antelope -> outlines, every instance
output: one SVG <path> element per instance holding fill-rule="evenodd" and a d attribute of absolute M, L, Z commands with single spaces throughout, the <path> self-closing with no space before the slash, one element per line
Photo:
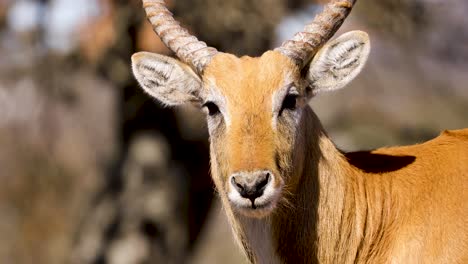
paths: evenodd
<path fill-rule="evenodd" d="M 235 238 L 251 263 L 468 263 L 468 129 L 445 131 L 438 137 L 422 144 L 348 153 L 338 150 L 324 130 L 318 118 L 308 104 L 309 99 L 317 94 L 342 88 L 355 78 L 364 66 L 371 49 L 367 33 L 359 31 L 348 32 L 329 42 L 352 8 L 356 0 L 331 0 L 314 20 L 292 38 L 281 46 L 258 57 L 238 57 L 218 51 L 191 35 L 175 21 L 162 0 L 143 0 L 143 6 L 155 31 L 180 60 L 145 52 L 132 55 L 132 68 L 136 79 L 146 92 L 168 106 L 191 103 L 200 106 L 206 114 L 210 138 L 211 174 Z"/>

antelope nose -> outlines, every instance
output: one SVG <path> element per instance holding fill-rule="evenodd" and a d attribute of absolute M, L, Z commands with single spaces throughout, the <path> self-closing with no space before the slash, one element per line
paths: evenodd
<path fill-rule="evenodd" d="M 272 175 L 269 171 L 256 171 L 258 172 L 242 173 L 236 173 L 231 176 L 231 184 L 243 198 L 249 199 L 253 202 L 257 198 L 263 195 L 265 188 L 271 183 Z"/>

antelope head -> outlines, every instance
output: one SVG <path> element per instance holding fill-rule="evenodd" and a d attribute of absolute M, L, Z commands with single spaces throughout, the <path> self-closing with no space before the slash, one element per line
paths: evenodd
<path fill-rule="evenodd" d="M 367 33 L 357 31 L 349 32 L 327 43 L 345 19 L 354 4 L 355 0 L 332 0 L 315 19 L 291 39 L 275 50 L 268 51 L 258 58 L 244 57 L 239 58 L 233 55 L 219 52 L 192 36 L 176 22 L 162 0 L 143 0 L 144 8 L 155 31 L 180 60 L 160 55 L 143 52 L 132 55 L 132 66 L 135 77 L 146 92 L 168 106 L 192 103 L 199 105 L 206 113 L 210 137 L 212 177 L 224 203 L 229 203 L 234 210 L 248 217 L 264 217 L 273 212 L 285 195 L 285 185 L 292 193 L 300 176 L 293 171 L 300 169 L 304 148 L 301 144 L 303 135 L 301 129 L 306 111 L 311 111 L 307 101 L 317 93 L 343 88 L 360 72 L 369 54 L 370 46 Z"/>

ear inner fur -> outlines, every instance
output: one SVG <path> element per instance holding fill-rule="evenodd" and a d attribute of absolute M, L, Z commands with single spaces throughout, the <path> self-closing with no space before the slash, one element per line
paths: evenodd
<path fill-rule="evenodd" d="M 190 102 L 200 102 L 201 79 L 186 65 L 176 60 L 166 56 L 144 52 L 140 52 L 132 55 L 132 67 L 134 75 L 142 87 L 146 92 L 166 105 L 177 105 Z"/>
<path fill-rule="evenodd" d="M 370 44 L 368 36 L 365 32 L 359 31 L 352 31 L 342 35 L 328 43 L 319 51 L 310 64 L 309 70 L 307 77 L 313 90 L 314 94 L 324 91 L 329 91 L 339 89 L 344 87 L 356 77 L 362 69 L 368 57 L 370 49 Z"/>

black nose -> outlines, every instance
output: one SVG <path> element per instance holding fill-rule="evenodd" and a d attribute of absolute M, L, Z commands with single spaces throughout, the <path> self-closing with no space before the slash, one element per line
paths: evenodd
<path fill-rule="evenodd" d="M 231 176 L 231 181 L 233 187 L 237 190 L 242 197 L 249 199 L 253 202 L 257 198 L 263 195 L 265 189 L 271 178 L 269 172 L 261 171 L 260 172 L 248 173 L 243 173 Z"/>

